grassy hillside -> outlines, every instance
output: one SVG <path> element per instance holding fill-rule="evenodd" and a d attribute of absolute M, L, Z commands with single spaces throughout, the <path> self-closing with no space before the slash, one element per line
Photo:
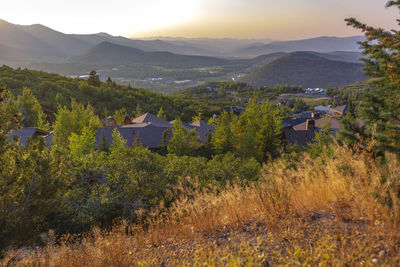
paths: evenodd
<path fill-rule="evenodd" d="M 345 148 L 337 147 L 331 156 L 313 159 L 305 155 L 290 169 L 284 160 L 265 166 L 260 181 L 243 186 L 234 185 L 222 190 L 213 187 L 201 191 L 192 186 L 178 185 L 174 190 L 184 192 L 184 196 L 167 212 L 155 211 L 152 216 L 141 224 L 129 226 L 123 223 L 108 231 L 95 230 L 81 238 L 66 236 L 60 244 L 54 244 L 54 235 L 50 232 L 43 237 L 48 246 L 37 248 L 32 252 L 25 250 L 8 251 L 1 264 L 10 262 L 23 266 L 43 265 L 58 266 L 204 266 L 279 266 L 284 265 L 321 266 L 398 266 L 400 262 L 400 237 L 397 226 L 400 222 L 399 197 L 395 190 L 400 185 L 397 176 L 400 171 L 400 166 L 394 155 L 388 155 L 387 164 L 390 168 L 382 167 L 368 154 L 355 155 Z M 385 177 L 383 184 L 381 177 Z"/>
<path fill-rule="evenodd" d="M 330 60 L 309 52 L 295 52 L 283 56 L 268 63 L 262 67 L 251 72 L 240 80 L 255 86 L 261 86 L 272 87 L 278 84 L 303 85 L 303 87 L 332 87 L 341 86 L 365 80 L 362 69 L 362 64 L 344 62 L 342 61 Z"/>

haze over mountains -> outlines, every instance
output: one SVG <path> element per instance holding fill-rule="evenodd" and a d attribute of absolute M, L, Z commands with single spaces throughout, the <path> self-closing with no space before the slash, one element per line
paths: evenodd
<path fill-rule="evenodd" d="M 91 62 L 93 64 L 103 65 L 132 64 L 138 63 L 142 64 L 162 66 L 180 66 L 182 67 L 187 66 L 196 67 L 218 65 L 227 63 L 227 60 L 211 57 L 174 54 L 170 52 L 158 51 L 150 52 L 131 47 L 116 44 L 109 42 L 103 42 L 92 47 L 84 53 L 78 56 L 72 57 L 68 62 L 81 63 Z"/>
<path fill-rule="evenodd" d="M 360 70 L 359 60 L 360 54 L 357 42 L 365 38 L 359 36 L 342 38 L 332 37 L 320 37 L 306 40 L 288 41 L 274 41 L 267 39 L 251 40 L 198 38 L 183 38 L 161 37 L 153 40 L 148 39 L 136 40 L 118 36 L 112 36 L 106 33 L 90 34 L 65 34 L 39 24 L 26 26 L 13 24 L 0 19 L 0 64 L 6 64 L 16 67 L 24 67 L 59 73 L 63 75 L 79 76 L 85 74 L 94 68 L 100 72 L 103 79 L 109 76 L 118 82 L 156 90 L 174 85 L 176 80 L 187 80 L 193 83 L 216 80 L 229 80 L 249 74 L 248 77 L 241 79 L 254 85 L 269 86 L 277 83 L 308 84 L 311 75 L 319 76 L 309 83 L 316 86 L 339 86 L 348 81 L 353 82 L 364 80 Z M 302 54 L 290 54 L 297 51 L 310 51 Z M 147 80 L 163 80 L 159 84 Z"/>

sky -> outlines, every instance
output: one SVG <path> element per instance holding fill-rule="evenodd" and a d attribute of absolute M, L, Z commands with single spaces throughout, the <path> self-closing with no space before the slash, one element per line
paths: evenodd
<path fill-rule="evenodd" d="M 301 39 L 319 36 L 346 36 L 357 35 L 361 33 L 345 25 L 344 19 L 348 17 L 355 17 L 368 24 L 389 29 L 399 28 L 395 19 L 399 16 L 399 12 L 396 8 L 385 9 L 386 0 L 111 0 L 0 0 L 0 18 L 12 23 L 26 25 L 38 23 L 65 33 L 91 33 L 106 32 L 113 35 L 120 35 L 128 37 L 149 37 L 154 36 L 193 37 L 257 39 L 269 38 L 276 40 L 290 40 Z"/>

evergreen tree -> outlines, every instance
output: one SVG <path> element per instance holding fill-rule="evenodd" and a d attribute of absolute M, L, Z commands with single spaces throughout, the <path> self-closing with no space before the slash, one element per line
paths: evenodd
<path fill-rule="evenodd" d="M 138 117 L 144 114 L 139 104 L 138 103 L 134 112 L 133 112 L 135 117 Z"/>
<path fill-rule="evenodd" d="M 212 141 L 211 141 L 216 152 L 222 154 L 234 150 L 234 139 L 233 124 L 235 123 L 236 117 L 233 113 L 229 113 L 224 110 L 219 117 L 215 121 L 215 132 L 212 137 Z"/>
<path fill-rule="evenodd" d="M 167 146 L 168 153 L 178 155 L 176 156 L 190 155 L 194 155 L 201 145 L 195 129 L 189 130 L 184 128 L 180 119 L 174 121 L 174 126 L 172 130 L 172 138 L 170 139 L 168 147 Z"/>
<path fill-rule="evenodd" d="M 366 40 L 360 43 L 363 50 L 363 54 L 367 57 L 363 60 L 365 63 L 365 71 L 368 76 L 374 78 L 373 83 L 377 87 L 364 97 L 360 103 L 360 116 L 365 124 L 368 134 L 372 136 L 374 141 L 373 150 L 379 154 L 386 150 L 400 153 L 400 59 L 399 55 L 400 51 L 400 31 L 395 30 L 387 31 L 381 28 L 375 28 L 362 23 L 354 18 L 350 18 L 346 19 L 347 25 L 361 30 L 366 36 Z M 386 6 L 400 8 L 400 1 L 388 1 Z M 398 22 L 400 26 L 400 20 Z"/>
<path fill-rule="evenodd" d="M 126 110 L 125 108 L 121 108 L 121 109 L 115 111 L 113 115 L 113 119 L 114 119 L 116 125 L 125 125 L 125 118 L 127 114 Z"/>
<path fill-rule="evenodd" d="M 99 147 L 100 151 L 107 152 L 108 152 L 108 146 L 106 141 L 106 137 L 104 131 L 104 129 L 102 129 L 100 142 Z"/>
<path fill-rule="evenodd" d="M 132 146 L 135 147 L 142 147 L 142 144 L 140 140 L 140 136 L 139 133 L 135 136 Z"/>
<path fill-rule="evenodd" d="M 117 128 L 116 127 L 113 131 L 112 136 L 112 142 L 110 146 L 110 151 L 114 151 L 116 150 L 125 148 L 126 146 L 127 141 L 123 138 Z"/>
<path fill-rule="evenodd" d="M 88 82 L 88 84 L 96 87 L 100 87 L 101 83 L 99 76 L 95 70 L 92 70 L 89 75 Z"/>
<path fill-rule="evenodd" d="M 3 152 L 6 147 L 6 142 L 12 130 L 18 129 L 23 118 L 17 106 L 12 98 L 10 93 L 5 87 L 0 85 L 0 156 Z"/>
<path fill-rule="evenodd" d="M 50 128 L 49 124 L 46 120 L 46 117 L 38 100 L 33 94 L 29 88 L 24 88 L 22 95 L 18 96 L 16 103 L 24 117 L 23 124 L 24 127 L 36 127 L 45 130 L 49 130 Z"/>
<path fill-rule="evenodd" d="M 163 120 L 167 120 L 167 117 L 162 107 L 161 106 L 157 114 L 157 117 L 163 119 Z"/>

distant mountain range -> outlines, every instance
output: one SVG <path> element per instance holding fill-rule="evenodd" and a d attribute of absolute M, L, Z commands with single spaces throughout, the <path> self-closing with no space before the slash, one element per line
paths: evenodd
<path fill-rule="evenodd" d="M 365 40 L 365 36 L 354 36 L 352 37 L 346 37 L 342 38 L 334 37 L 321 37 L 309 39 L 292 41 L 280 42 L 274 42 L 267 44 L 256 44 L 243 47 L 239 48 L 234 51 L 239 55 L 245 55 L 254 56 L 279 52 L 311 51 L 320 52 L 322 53 L 338 51 L 343 51 L 360 52 L 358 42 Z"/>
<path fill-rule="evenodd" d="M 330 87 L 341 86 L 365 80 L 366 78 L 363 74 L 363 65 L 357 62 L 354 55 L 351 53 L 349 58 L 345 57 L 349 53 L 345 52 L 339 52 L 326 54 L 322 54 L 314 52 L 292 52 L 270 61 L 263 66 L 252 71 L 240 80 L 254 86 L 259 86 L 272 87 L 278 84 L 303 85 L 305 87 Z M 340 60 L 344 57 L 346 61 Z M 350 61 L 353 57 L 353 62 Z"/>
<path fill-rule="evenodd" d="M 93 64 L 104 66 L 108 65 L 129 64 L 140 64 L 162 66 L 185 67 L 199 67 L 221 65 L 225 65 L 230 63 L 229 60 L 203 56 L 199 56 L 181 55 L 168 52 L 148 52 L 135 48 L 120 45 L 109 42 L 103 42 L 94 46 L 82 54 L 71 58 L 68 62 L 75 63 L 80 63 L 84 64 L 89 62 Z"/>
<path fill-rule="evenodd" d="M 177 80 L 189 80 L 195 83 L 213 80 L 223 80 L 235 78 L 248 74 L 243 80 L 253 85 L 272 86 L 278 83 L 300 84 L 314 86 L 338 86 L 362 80 L 363 78 L 359 59 L 358 42 L 365 38 L 359 36 L 342 38 L 332 37 L 321 37 L 303 40 L 279 42 L 267 39 L 241 40 L 236 39 L 182 38 L 160 37 L 154 40 L 146 39 L 140 40 L 100 33 L 94 34 L 65 34 L 39 24 L 26 26 L 13 24 L 0 19 L 0 64 L 6 64 L 16 67 L 23 67 L 59 73 L 63 75 L 79 76 L 86 74 L 94 69 L 99 71 L 103 79 L 109 76 L 126 84 L 131 83 L 156 90 L 163 90 L 168 83 L 173 83 Z M 145 81 L 155 77 L 162 78 L 162 84 L 155 85 Z M 295 51 L 309 51 L 311 52 L 291 53 Z"/>
<path fill-rule="evenodd" d="M 364 39 L 360 36 L 342 38 L 332 37 L 322 37 L 310 39 L 294 41 L 278 42 L 267 39 L 243 40 L 236 39 L 186 38 L 159 37 L 163 39 L 145 40 L 131 39 L 119 36 L 113 36 L 106 33 L 90 34 L 65 34 L 39 24 L 25 26 L 13 24 L 0 19 L 0 44 L 17 50 L 23 53 L 29 60 L 54 61 L 64 60 L 81 54 L 90 48 L 103 42 L 107 42 L 115 44 L 134 48 L 149 52 L 160 51 L 188 55 L 197 55 L 219 57 L 251 57 L 280 52 L 307 51 L 323 52 L 346 51 L 350 51 L 355 52 L 359 51 L 357 42 Z M 3 52 L 0 56 L 0 60 L 5 60 L 6 57 Z M 18 56 L 15 60 L 20 60 Z"/>

